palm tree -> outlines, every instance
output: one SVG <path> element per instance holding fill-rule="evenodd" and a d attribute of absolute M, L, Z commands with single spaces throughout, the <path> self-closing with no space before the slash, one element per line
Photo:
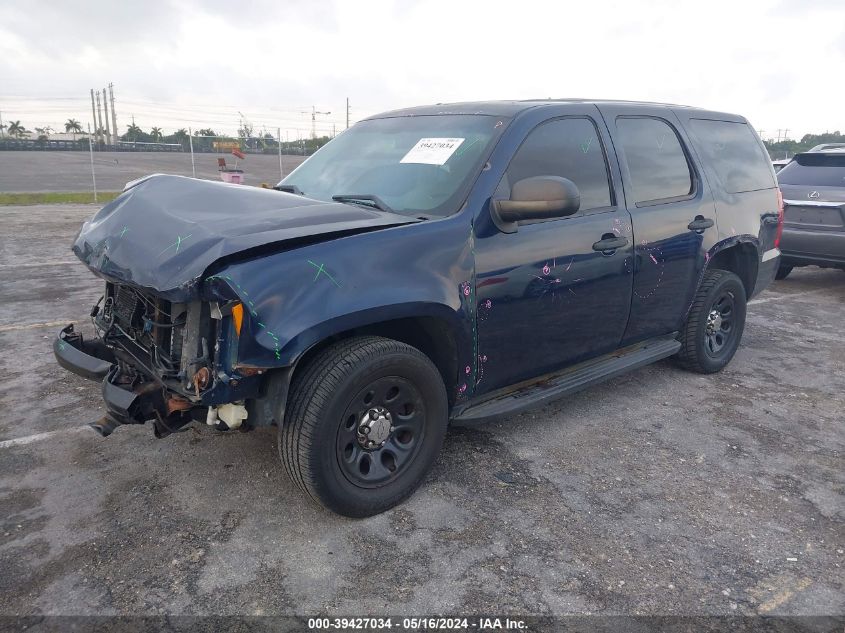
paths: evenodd
<path fill-rule="evenodd" d="M 151 130 L 151 135 L 155 140 L 159 140 L 163 137 L 161 129 L 157 127 L 153 127 Z"/>
<path fill-rule="evenodd" d="M 82 133 L 83 129 L 79 121 L 71 118 L 64 124 L 66 132 L 72 133 L 72 138 L 75 143 L 75 133 Z"/>
<path fill-rule="evenodd" d="M 131 137 L 133 141 L 137 140 L 137 136 L 143 133 L 142 129 L 133 122 L 133 123 L 128 126 L 126 136 Z"/>
<path fill-rule="evenodd" d="M 179 143 L 184 147 L 182 148 L 187 148 L 189 141 L 189 134 L 188 130 L 184 128 L 179 128 L 172 136 L 174 142 Z"/>
<path fill-rule="evenodd" d="M 17 138 L 21 138 L 27 131 L 18 119 L 17 121 L 10 121 L 8 128 L 9 135 Z"/>

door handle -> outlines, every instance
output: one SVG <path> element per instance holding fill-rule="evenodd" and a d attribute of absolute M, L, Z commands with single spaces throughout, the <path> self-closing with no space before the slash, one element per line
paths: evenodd
<path fill-rule="evenodd" d="M 617 236 L 610 234 L 606 234 L 601 240 L 596 242 L 591 246 L 594 251 L 602 252 L 603 254 L 612 255 L 616 250 L 625 246 L 629 243 L 627 237 Z"/>
<path fill-rule="evenodd" d="M 688 224 L 688 229 L 696 232 L 701 233 L 705 230 L 714 226 L 714 220 L 698 215 L 693 221 Z"/>

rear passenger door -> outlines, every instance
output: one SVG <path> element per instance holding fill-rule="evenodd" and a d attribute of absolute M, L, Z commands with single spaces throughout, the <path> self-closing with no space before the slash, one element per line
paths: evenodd
<path fill-rule="evenodd" d="M 619 161 L 624 187 L 625 204 L 631 215 L 635 248 L 629 262 L 634 275 L 630 318 L 621 344 L 628 344 L 679 330 L 685 318 L 706 262 L 706 245 L 717 233 L 715 207 L 709 187 L 695 161 L 688 138 L 671 109 L 624 106 L 599 106 L 609 128 Z"/>

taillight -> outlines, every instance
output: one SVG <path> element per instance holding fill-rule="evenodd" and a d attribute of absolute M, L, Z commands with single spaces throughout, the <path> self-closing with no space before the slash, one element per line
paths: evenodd
<path fill-rule="evenodd" d="M 784 220 L 784 202 L 783 195 L 780 189 L 777 190 L 778 206 L 778 221 L 774 243 L 774 248 L 779 248 L 780 243 L 783 230 Z"/>

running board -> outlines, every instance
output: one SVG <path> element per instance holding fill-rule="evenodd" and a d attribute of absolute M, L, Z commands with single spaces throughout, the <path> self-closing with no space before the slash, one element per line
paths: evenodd
<path fill-rule="evenodd" d="M 457 424 L 474 424 L 542 405 L 562 397 L 600 383 L 675 354 L 682 347 L 674 335 L 651 339 L 578 364 L 564 370 L 526 381 L 514 387 L 492 393 L 476 403 L 469 402 L 452 420 Z"/>

